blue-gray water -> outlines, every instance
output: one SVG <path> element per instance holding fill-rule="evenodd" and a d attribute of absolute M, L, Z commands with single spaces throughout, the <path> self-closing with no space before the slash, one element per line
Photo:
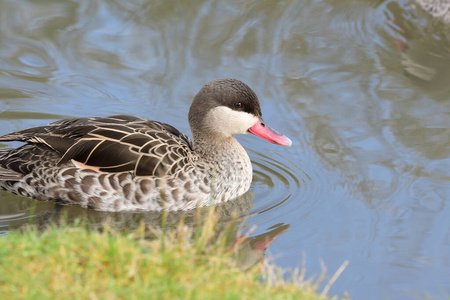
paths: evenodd
<path fill-rule="evenodd" d="M 0 0 L 0 134 L 48 123 L 58 118 L 128 114 L 167 122 L 188 133 L 187 112 L 192 98 L 205 82 L 218 78 L 230 77 L 241 79 L 253 88 L 260 97 L 265 122 L 294 140 L 291 148 L 276 146 L 252 135 L 237 137 L 247 149 L 254 164 L 254 181 L 248 197 L 236 203 L 243 215 L 252 215 L 243 226 L 257 225 L 254 237 L 275 231 L 278 236 L 265 253 L 277 264 L 284 267 L 299 267 L 306 256 L 307 277 L 320 274 L 322 260 L 328 271 L 328 278 L 348 259 L 349 265 L 330 290 L 332 294 L 342 295 L 346 291 L 355 299 L 420 299 L 428 295 L 438 299 L 450 296 L 450 26 L 433 19 L 412 1 L 184 1 L 62 1 Z M 33 220 L 44 220 L 58 210 L 52 203 L 38 202 L 0 192 L 0 231 L 5 232 Z M 79 208 L 67 208 L 68 213 L 102 219 L 106 215 Z M 127 226 L 136 218 L 136 214 L 118 213 L 112 216 Z"/>

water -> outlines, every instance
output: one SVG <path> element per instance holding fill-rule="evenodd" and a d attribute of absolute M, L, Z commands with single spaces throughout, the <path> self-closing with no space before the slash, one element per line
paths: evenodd
<path fill-rule="evenodd" d="M 227 76 L 240 79 L 252 87 L 260 97 L 264 118 L 268 124 L 293 139 L 293 148 L 279 147 L 251 135 L 237 137 L 249 151 L 254 166 L 254 179 L 251 192 L 230 205 L 249 218 L 242 226 L 246 228 L 256 225 L 251 253 L 257 253 L 250 260 L 261 260 L 266 255 L 283 267 L 300 267 L 306 255 L 307 276 L 321 273 L 320 261 L 324 262 L 330 276 L 347 259 L 350 263 L 331 289 L 331 293 L 341 295 L 346 291 L 355 299 L 420 299 L 428 295 L 438 299 L 450 295 L 450 84 L 450 26 L 434 20 L 412 1 L 195 1 L 185 4 L 166 1 L 50 1 L 1 0 L 0 5 L 0 110 L 1 133 L 42 125 L 63 117 L 101 116 L 128 114 L 167 122 L 188 133 L 187 112 L 192 98 L 205 82 Z M 2 192 L 0 196 L 0 231 L 4 233 L 29 222 L 43 223 L 62 212 L 75 216 L 88 216 L 94 224 L 109 217 L 126 228 L 141 221 L 158 222 L 158 216 L 151 213 L 123 213 L 107 214 L 74 207 L 57 207 L 52 203 L 38 202 Z"/>

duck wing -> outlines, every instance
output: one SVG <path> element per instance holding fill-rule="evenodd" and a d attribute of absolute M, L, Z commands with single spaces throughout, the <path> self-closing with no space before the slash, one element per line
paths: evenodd
<path fill-rule="evenodd" d="M 60 159 L 56 164 L 60 165 L 71 160 L 78 162 L 80 166 L 104 172 L 116 173 L 121 172 L 132 172 L 137 176 L 161 176 L 174 173 L 183 166 L 189 162 L 189 157 L 192 150 L 192 142 L 188 137 L 172 126 L 164 123 L 123 115 L 119 115 L 103 118 L 76 118 L 57 121 L 45 126 L 32 128 L 1 136 L 0 141 L 23 141 L 29 144 L 35 144 L 44 145 L 60 154 Z"/>

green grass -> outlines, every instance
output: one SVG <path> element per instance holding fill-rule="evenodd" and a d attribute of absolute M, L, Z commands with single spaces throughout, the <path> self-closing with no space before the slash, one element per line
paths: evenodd
<path fill-rule="evenodd" d="M 318 292 L 318 282 L 303 280 L 304 274 L 294 275 L 290 283 L 282 280 L 283 270 L 276 267 L 260 263 L 252 267 L 244 269 L 240 267 L 236 259 L 240 246 L 245 242 L 245 237 L 236 238 L 232 225 L 219 229 L 217 215 L 211 214 L 202 224 L 201 228 L 194 231 L 181 223 L 176 229 L 169 229 L 165 231 L 149 229 L 143 225 L 134 232 L 118 232 L 106 226 L 101 231 L 91 230 L 81 224 L 53 226 L 40 230 L 32 226 L 20 231 L 14 231 L 0 238 L 0 293 L 2 299 L 324 299 L 326 291 Z"/>

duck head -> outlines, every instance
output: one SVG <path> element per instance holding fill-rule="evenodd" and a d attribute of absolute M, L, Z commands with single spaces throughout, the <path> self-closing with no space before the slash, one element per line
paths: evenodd
<path fill-rule="evenodd" d="M 219 79 L 207 83 L 196 95 L 189 111 L 189 122 L 195 140 L 196 136 L 214 135 L 215 136 L 230 137 L 235 134 L 244 134 L 251 133 L 260 137 L 272 143 L 285 146 L 292 146 L 291 140 L 287 137 L 270 128 L 263 120 L 259 101 L 253 90 L 247 84 L 235 79 Z"/>

